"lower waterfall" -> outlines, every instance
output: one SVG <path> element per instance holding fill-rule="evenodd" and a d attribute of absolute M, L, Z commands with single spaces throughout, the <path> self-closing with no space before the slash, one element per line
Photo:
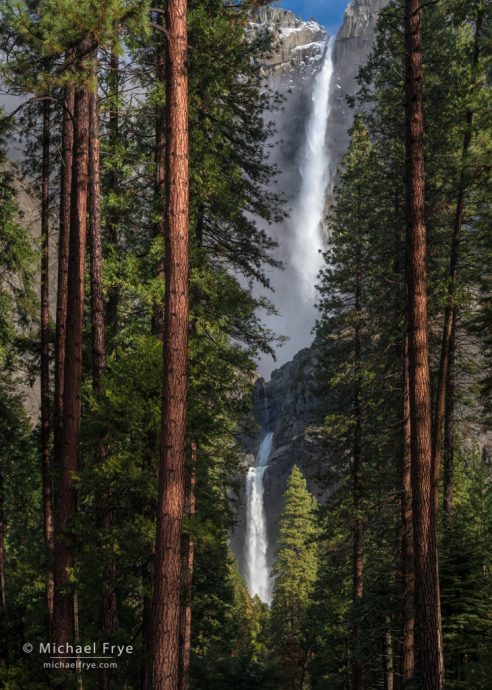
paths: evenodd
<path fill-rule="evenodd" d="M 256 459 L 255 466 L 249 468 L 246 480 L 246 519 L 245 552 L 247 568 L 247 585 L 251 596 L 257 596 L 266 603 L 270 603 L 272 595 L 272 580 L 270 576 L 267 553 L 268 547 L 266 516 L 264 501 L 264 475 L 266 471 L 269 457 L 272 449 L 273 433 L 271 432 L 266 435 L 261 444 Z"/>

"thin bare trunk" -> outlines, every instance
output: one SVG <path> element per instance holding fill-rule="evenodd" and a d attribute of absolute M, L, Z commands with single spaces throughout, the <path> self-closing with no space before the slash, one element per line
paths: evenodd
<path fill-rule="evenodd" d="M 158 102 L 156 110 L 155 170 L 154 190 L 155 200 L 155 213 L 156 219 L 154 227 L 154 237 L 159 238 L 164 245 L 165 235 L 165 133 L 166 111 L 164 102 Z M 166 76 L 165 39 L 161 34 L 158 39 L 159 43 L 157 48 L 156 63 L 156 77 L 161 89 L 161 95 L 163 99 L 166 86 Z M 164 324 L 164 315 L 162 303 L 159 299 L 153 306 L 152 317 L 152 332 L 162 340 Z M 159 281 L 164 282 L 164 254 L 162 253 L 156 267 L 156 276 Z"/>
<path fill-rule="evenodd" d="M 403 424 L 401 466 L 401 506 L 403 593 L 402 605 L 403 623 L 402 650 L 400 664 L 401 687 L 403 688 L 413 680 L 415 666 L 414 643 L 415 613 L 415 569 L 411 473 L 411 431 L 409 387 L 408 338 L 405 334 L 403 353 L 404 368 L 403 381 Z"/>
<path fill-rule="evenodd" d="M 164 371 L 161 440 L 153 610 L 152 669 L 153 687 L 162 690 L 178 690 L 179 660 L 180 598 L 182 569 L 181 550 L 182 524 L 184 511 L 185 451 L 187 416 L 187 380 L 189 301 L 189 229 L 188 206 L 189 183 L 188 164 L 188 96 L 187 61 L 187 0 L 169 0 L 166 9 L 166 23 L 168 34 L 166 120 L 167 127 L 166 170 L 167 191 L 166 198 L 165 292 L 164 344 Z"/>
<path fill-rule="evenodd" d="M 120 83 L 119 58 L 116 46 L 114 46 L 111 53 L 109 82 L 110 102 L 109 127 L 109 145 L 116 159 L 118 152 L 118 147 L 120 139 L 120 120 L 119 116 L 120 98 Z M 108 287 L 108 295 L 106 311 L 107 321 L 107 349 L 110 354 L 114 349 L 118 326 L 118 310 L 120 298 L 120 289 L 116 284 Z M 115 259 L 118 254 L 118 236 L 120 225 L 120 212 L 117 208 L 109 212 L 107 216 L 107 228 L 108 244 Z M 115 166 L 110 173 L 109 186 L 114 195 L 119 192 L 120 182 L 118 173 Z"/>
<path fill-rule="evenodd" d="M 91 334 L 92 356 L 92 381 L 94 393 L 98 398 L 102 393 L 102 382 L 106 367 L 105 322 L 105 315 L 103 291 L 103 273 L 101 219 L 100 158 L 99 112 L 97 87 L 90 95 L 90 140 L 89 163 L 89 215 L 91 262 Z M 102 593 L 101 602 L 102 628 L 106 640 L 111 640 L 118 627 L 116 588 L 116 565 L 113 559 L 105 557 L 103 565 Z M 100 520 L 100 528 L 105 535 L 114 525 L 114 512 L 112 496 L 104 495 L 101 499 L 101 510 L 103 514 Z M 118 672 L 113 669 L 100 669 L 99 687 L 105 689 L 118 687 Z M 106 458 L 107 450 L 102 438 L 96 449 L 96 461 L 101 464 Z M 97 86 L 97 64 L 94 71 L 94 81 Z"/>
<path fill-rule="evenodd" d="M 421 0 L 406 0 L 405 7 L 406 91 L 406 132 L 407 246 L 407 265 L 409 356 L 409 390 L 412 436 L 412 477 L 416 586 L 416 605 L 422 684 L 422 690 L 441 690 L 444 686 L 444 675 L 436 529 L 434 506 L 434 492 L 428 334 L 427 299 L 427 248 L 425 214 L 424 126 L 422 53 Z"/>
<path fill-rule="evenodd" d="M 53 572 L 54 535 L 52 493 L 51 433 L 50 416 L 50 361 L 49 308 L 49 273 L 50 187 L 50 108 L 49 101 L 44 101 L 42 109 L 43 114 L 42 129 L 41 209 L 42 264 L 41 269 L 41 311 L 40 315 L 41 333 L 41 456 L 42 482 L 44 534 L 45 549 L 47 561 L 46 578 L 46 611 L 47 639 L 51 639 L 53 612 L 54 574 Z"/>
<path fill-rule="evenodd" d="M 455 299 L 458 276 L 460 248 L 466 195 L 466 181 L 469 149 L 471 144 L 474 113 L 472 109 L 468 109 L 465 116 L 466 122 L 462 150 L 462 161 L 459 179 L 450 255 L 447 295 L 441 344 L 441 353 L 433 432 L 433 470 L 434 484 L 433 488 L 435 512 L 438 512 L 443 426 L 446 407 L 446 393 L 448 389 L 448 371 L 450 364 L 450 355 L 453 333 L 455 329 L 456 309 Z M 480 53 L 480 42 L 483 19 L 483 10 L 477 17 L 475 28 L 474 46 L 472 60 L 472 73 L 476 74 Z"/>
<path fill-rule="evenodd" d="M 355 351 L 354 356 L 355 381 L 354 414 L 353 463 L 353 509 L 354 513 L 353 534 L 353 619 L 352 634 L 353 657 L 352 664 L 352 690 L 364 690 L 364 671 L 363 662 L 358 650 L 360 633 L 358 619 L 358 608 L 363 596 L 363 526 L 361 513 L 362 509 L 362 414 L 361 391 L 361 355 L 362 351 L 361 338 L 362 306 L 361 266 L 360 247 L 357 247 L 356 287 L 355 296 L 355 302 L 356 322 L 354 336 Z"/>
<path fill-rule="evenodd" d="M 54 432 L 55 464 L 58 469 L 59 463 L 59 446 L 63 408 L 63 397 L 64 377 L 67 300 L 68 265 L 70 229 L 70 212 L 73 148 L 74 87 L 68 84 L 65 90 L 65 106 L 63 116 L 62 151 L 60 193 L 60 213 L 58 255 L 58 278 L 56 324 L 55 361 L 54 425 Z"/>
<path fill-rule="evenodd" d="M 454 418 L 455 396 L 454 388 L 455 366 L 456 332 L 456 307 L 452 320 L 452 329 L 449 349 L 446 388 L 446 399 L 444 423 L 444 450 L 443 455 L 444 459 L 443 486 L 443 508 L 444 526 L 447 532 L 451 528 L 452 521 L 454 490 Z"/>
<path fill-rule="evenodd" d="M 75 562 L 72 524 L 77 512 L 76 474 L 78 470 L 81 408 L 82 352 L 84 288 L 88 176 L 89 122 L 89 91 L 85 83 L 76 87 L 75 100 L 73 166 L 70 223 L 70 241 L 67 290 L 67 313 L 62 424 L 60 439 L 60 474 L 56 502 L 55 588 L 54 603 L 53 638 L 56 644 L 73 643 L 75 635 L 75 617 L 72 578 Z M 82 55 L 86 49 L 83 45 L 81 49 Z M 80 64 L 81 72 L 85 65 Z"/>
<path fill-rule="evenodd" d="M 393 643 L 390 624 L 391 624 L 389 617 L 387 617 L 386 622 L 387 629 L 386 629 L 383 640 L 384 649 L 383 649 L 385 665 L 384 672 L 384 684 L 385 690 L 394 690 L 394 678 L 393 655 Z"/>

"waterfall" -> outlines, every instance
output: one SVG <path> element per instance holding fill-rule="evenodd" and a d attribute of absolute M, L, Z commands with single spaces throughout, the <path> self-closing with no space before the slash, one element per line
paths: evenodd
<path fill-rule="evenodd" d="M 269 571 L 267 555 L 268 543 L 266 517 L 264 502 L 264 476 L 272 449 L 273 433 L 269 431 L 262 441 L 256 458 L 255 466 L 249 468 L 246 480 L 246 522 L 245 551 L 247 570 L 246 577 L 248 589 L 252 596 L 257 596 L 266 603 L 271 603 L 272 585 Z"/>
<path fill-rule="evenodd" d="M 321 68 L 315 77 L 312 95 L 312 108 L 306 127 L 305 140 L 300 165 L 301 186 L 291 214 L 290 220 L 294 233 L 295 240 L 291 258 L 294 267 L 298 273 L 302 295 L 305 303 L 312 305 L 315 298 L 315 285 L 322 262 L 321 250 L 324 246 L 323 230 L 325 203 L 330 180 L 330 153 L 326 145 L 326 133 L 331 104 L 330 93 L 333 71 L 333 58 L 334 36 L 327 43 Z"/>

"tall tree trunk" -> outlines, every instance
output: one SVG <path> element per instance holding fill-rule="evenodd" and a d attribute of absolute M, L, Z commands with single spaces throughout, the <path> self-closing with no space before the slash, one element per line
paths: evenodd
<path fill-rule="evenodd" d="M 100 397 L 102 393 L 102 381 L 106 367 L 105 316 L 103 289 L 103 260 L 101 224 L 100 153 L 99 112 L 97 86 L 90 95 L 90 139 L 89 162 L 89 214 L 91 270 L 91 335 L 92 357 L 92 383 L 95 396 Z M 101 605 L 102 630 L 105 640 L 111 641 L 118 626 L 116 582 L 116 566 L 114 559 L 104 556 Z M 106 494 L 100 497 L 100 508 L 102 514 L 99 520 L 99 526 L 104 536 L 112 527 L 114 523 L 113 497 Z M 117 672 L 113 669 L 100 669 L 99 686 L 105 690 L 117 686 L 118 681 Z M 96 459 L 98 463 L 104 462 L 108 451 L 102 439 L 96 449 Z M 97 59 L 92 80 L 97 85 Z"/>
<path fill-rule="evenodd" d="M 400 676 L 402 689 L 413 680 L 415 664 L 414 643 L 415 611 L 415 576 L 413 522 L 411 473 L 411 431 L 409 387 L 408 337 L 405 333 L 403 352 L 403 417 L 401 467 L 401 505 L 403 590 L 402 609 L 403 627 L 402 634 L 402 646 L 400 662 Z"/>
<path fill-rule="evenodd" d="M 116 158 L 118 154 L 118 146 L 120 142 L 120 120 L 119 116 L 120 100 L 120 82 L 119 59 L 116 45 L 114 45 L 111 52 L 109 82 L 110 105 L 109 122 L 109 149 L 114 152 Z M 120 297 L 120 289 L 116 284 L 108 287 L 108 296 L 106 309 L 108 338 L 107 350 L 110 354 L 114 349 L 118 326 L 118 308 Z M 107 227 L 108 245 L 116 259 L 118 253 L 118 236 L 120 224 L 120 211 L 116 209 L 107 213 Z M 117 170 L 113 168 L 109 177 L 109 186 L 113 193 L 118 193 L 120 186 L 119 176 Z"/>
<path fill-rule="evenodd" d="M 448 388 L 448 377 L 453 336 L 455 330 L 456 308 L 455 300 L 458 274 L 460 248 L 465 205 L 468 156 L 472 138 L 472 129 L 474 114 L 473 109 L 468 109 L 465 116 L 466 122 L 462 148 L 462 159 L 458 187 L 451 245 L 447 295 L 441 344 L 441 352 L 434 421 L 433 436 L 433 450 L 434 502 L 436 515 L 438 509 L 443 427 L 446 408 L 446 395 Z M 480 54 L 480 43 L 483 19 L 483 9 L 477 16 L 475 27 L 474 45 L 472 59 L 472 74 L 476 75 Z"/>
<path fill-rule="evenodd" d="M 76 87 L 75 96 L 73 173 L 72 178 L 69 263 L 68 268 L 66 336 L 62 425 L 60 439 L 60 474 L 56 502 L 55 588 L 54 605 L 53 638 L 56 644 L 73 643 L 75 634 L 74 601 L 71 582 L 71 577 L 75 564 L 74 548 L 71 524 L 77 513 L 77 497 L 75 477 L 78 470 L 81 408 L 82 350 L 85 259 L 86 243 L 86 224 L 88 176 L 89 124 L 89 90 L 84 82 Z M 82 55 L 88 50 L 83 44 L 80 51 Z M 80 73 L 85 65 L 80 61 Z"/>
<path fill-rule="evenodd" d="M 163 244 L 165 240 L 165 141 L 166 111 L 164 101 L 157 103 L 156 112 L 155 170 L 154 188 L 155 202 L 155 213 L 154 238 L 160 238 Z M 156 58 L 156 77 L 161 90 L 160 96 L 163 100 L 166 87 L 166 48 L 164 35 L 159 34 Z M 153 306 L 152 317 L 152 332 L 162 340 L 163 336 L 164 318 L 162 303 L 159 299 Z M 164 282 L 164 254 L 162 253 L 156 267 L 156 276 L 158 280 Z M 156 23 L 160 24 L 162 15 L 158 16 Z"/>
<path fill-rule="evenodd" d="M 191 634 L 191 618 L 192 586 L 194 562 L 194 543 L 188 534 L 183 534 L 182 540 L 183 578 L 181 611 L 180 632 L 180 657 L 179 690 L 189 690 L 190 678 Z M 191 452 L 191 466 L 187 472 L 187 476 L 185 500 L 185 516 L 189 519 L 195 515 L 195 494 L 197 445 L 193 441 Z"/>
<path fill-rule="evenodd" d="M 5 568 L 5 547 L 6 525 L 4 506 L 5 501 L 4 494 L 4 481 L 3 470 L 0 468 L 0 660 L 6 660 L 8 657 L 8 639 L 6 623 L 6 593 L 5 589 L 6 585 Z"/>
<path fill-rule="evenodd" d="M 189 296 L 189 230 L 188 207 L 189 180 L 188 169 L 188 90 L 187 67 L 187 0 L 169 0 L 166 9 L 166 23 L 168 34 L 166 119 L 167 123 L 166 174 L 167 187 L 166 204 L 165 282 L 164 367 L 161 440 L 153 612 L 152 669 L 153 687 L 162 690 L 178 690 L 181 569 L 181 543 L 184 503 L 186 427 L 187 423 L 187 383 Z"/>
<path fill-rule="evenodd" d="M 422 690 L 441 690 L 444 686 L 444 675 L 436 529 L 434 509 L 434 493 L 428 337 L 426 247 L 425 201 L 424 137 L 422 51 L 421 0 L 405 0 L 406 100 L 405 104 L 406 118 L 407 264 L 409 354 L 409 383 L 412 438 L 412 474 L 413 508 L 416 578 L 416 605 L 422 684 Z"/>
<path fill-rule="evenodd" d="M 394 677 L 393 654 L 393 643 L 391 631 L 391 621 L 388 615 L 386 619 L 386 630 L 383 637 L 383 653 L 385 666 L 384 667 L 384 690 L 394 690 Z"/>
<path fill-rule="evenodd" d="M 65 89 L 62 137 L 62 150 L 60 196 L 60 212 L 58 254 L 58 275 L 56 321 L 55 362 L 54 422 L 54 450 L 55 463 L 57 470 L 60 464 L 59 457 L 59 448 L 63 408 L 63 397 L 64 377 L 67 300 L 68 266 L 70 230 L 70 214 L 73 147 L 73 137 L 74 97 L 75 91 L 73 85 L 67 85 Z"/>
<path fill-rule="evenodd" d="M 449 346 L 446 389 L 446 398 L 444 422 L 444 442 L 443 455 L 444 459 L 443 496 L 443 507 L 444 527 L 448 532 L 452 522 L 454 491 L 454 417 L 455 395 L 454 389 L 455 367 L 456 331 L 456 306 L 454 312 L 452 319 L 452 328 Z"/>
<path fill-rule="evenodd" d="M 362 512 L 362 414 L 361 391 L 361 359 L 362 347 L 361 342 L 362 298 L 360 249 L 359 246 L 356 250 L 358 254 L 356 271 L 355 314 L 356 322 L 354 336 L 354 373 L 355 382 L 354 413 L 353 464 L 353 509 L 354 513 L 353 534 L 353 612 L 352 641 L 353 650 L 352 669 L 352 690 L 364 690 L 364 672 L 363 663 L 358 650 L 360 634 L 358 618 L 359 614 L 358 609 L 363 596 L 363 528 L 361 510 Z"/>
<path fill-rule="evenodd" d="M 41 456 L 42 482 L 44 534 L 45 549 L 47 561 L 46 580 L 46 611 L 47 639 L 51 639 L 53 615 L 53 600 L 54 584 L 53 567 L 54 535 L 52 493 L 52 482 L 50 406 L 50 369 L 49 300 L 49 273 L 50 187 L 50 108 L 49 101 L 44 101 L 42 108 L 42 159 L 41 182 L 41 226 L 42 248 L 41 283 L 41 311 L 40 315 L 41 333 Z"/>

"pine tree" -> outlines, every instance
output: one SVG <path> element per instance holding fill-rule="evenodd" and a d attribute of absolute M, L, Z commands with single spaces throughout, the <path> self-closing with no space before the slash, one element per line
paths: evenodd
<path fill-rule="evenodd" d="M 318 568 L 318 548 L 317 501 L 308 491 L 306 482 L 297 466 L 294 466 L 288 481 L 284 497 L 284 505 L 279 518 L 278 544 L 273 571 L 275 578 L 271 619 L 272 637 L 280 675 L 280 687 L 295 690 L 303 690 L 307 681 L 307 670 L 310 654 L 310 641 L 304 638 L 304 627 Z"/>

